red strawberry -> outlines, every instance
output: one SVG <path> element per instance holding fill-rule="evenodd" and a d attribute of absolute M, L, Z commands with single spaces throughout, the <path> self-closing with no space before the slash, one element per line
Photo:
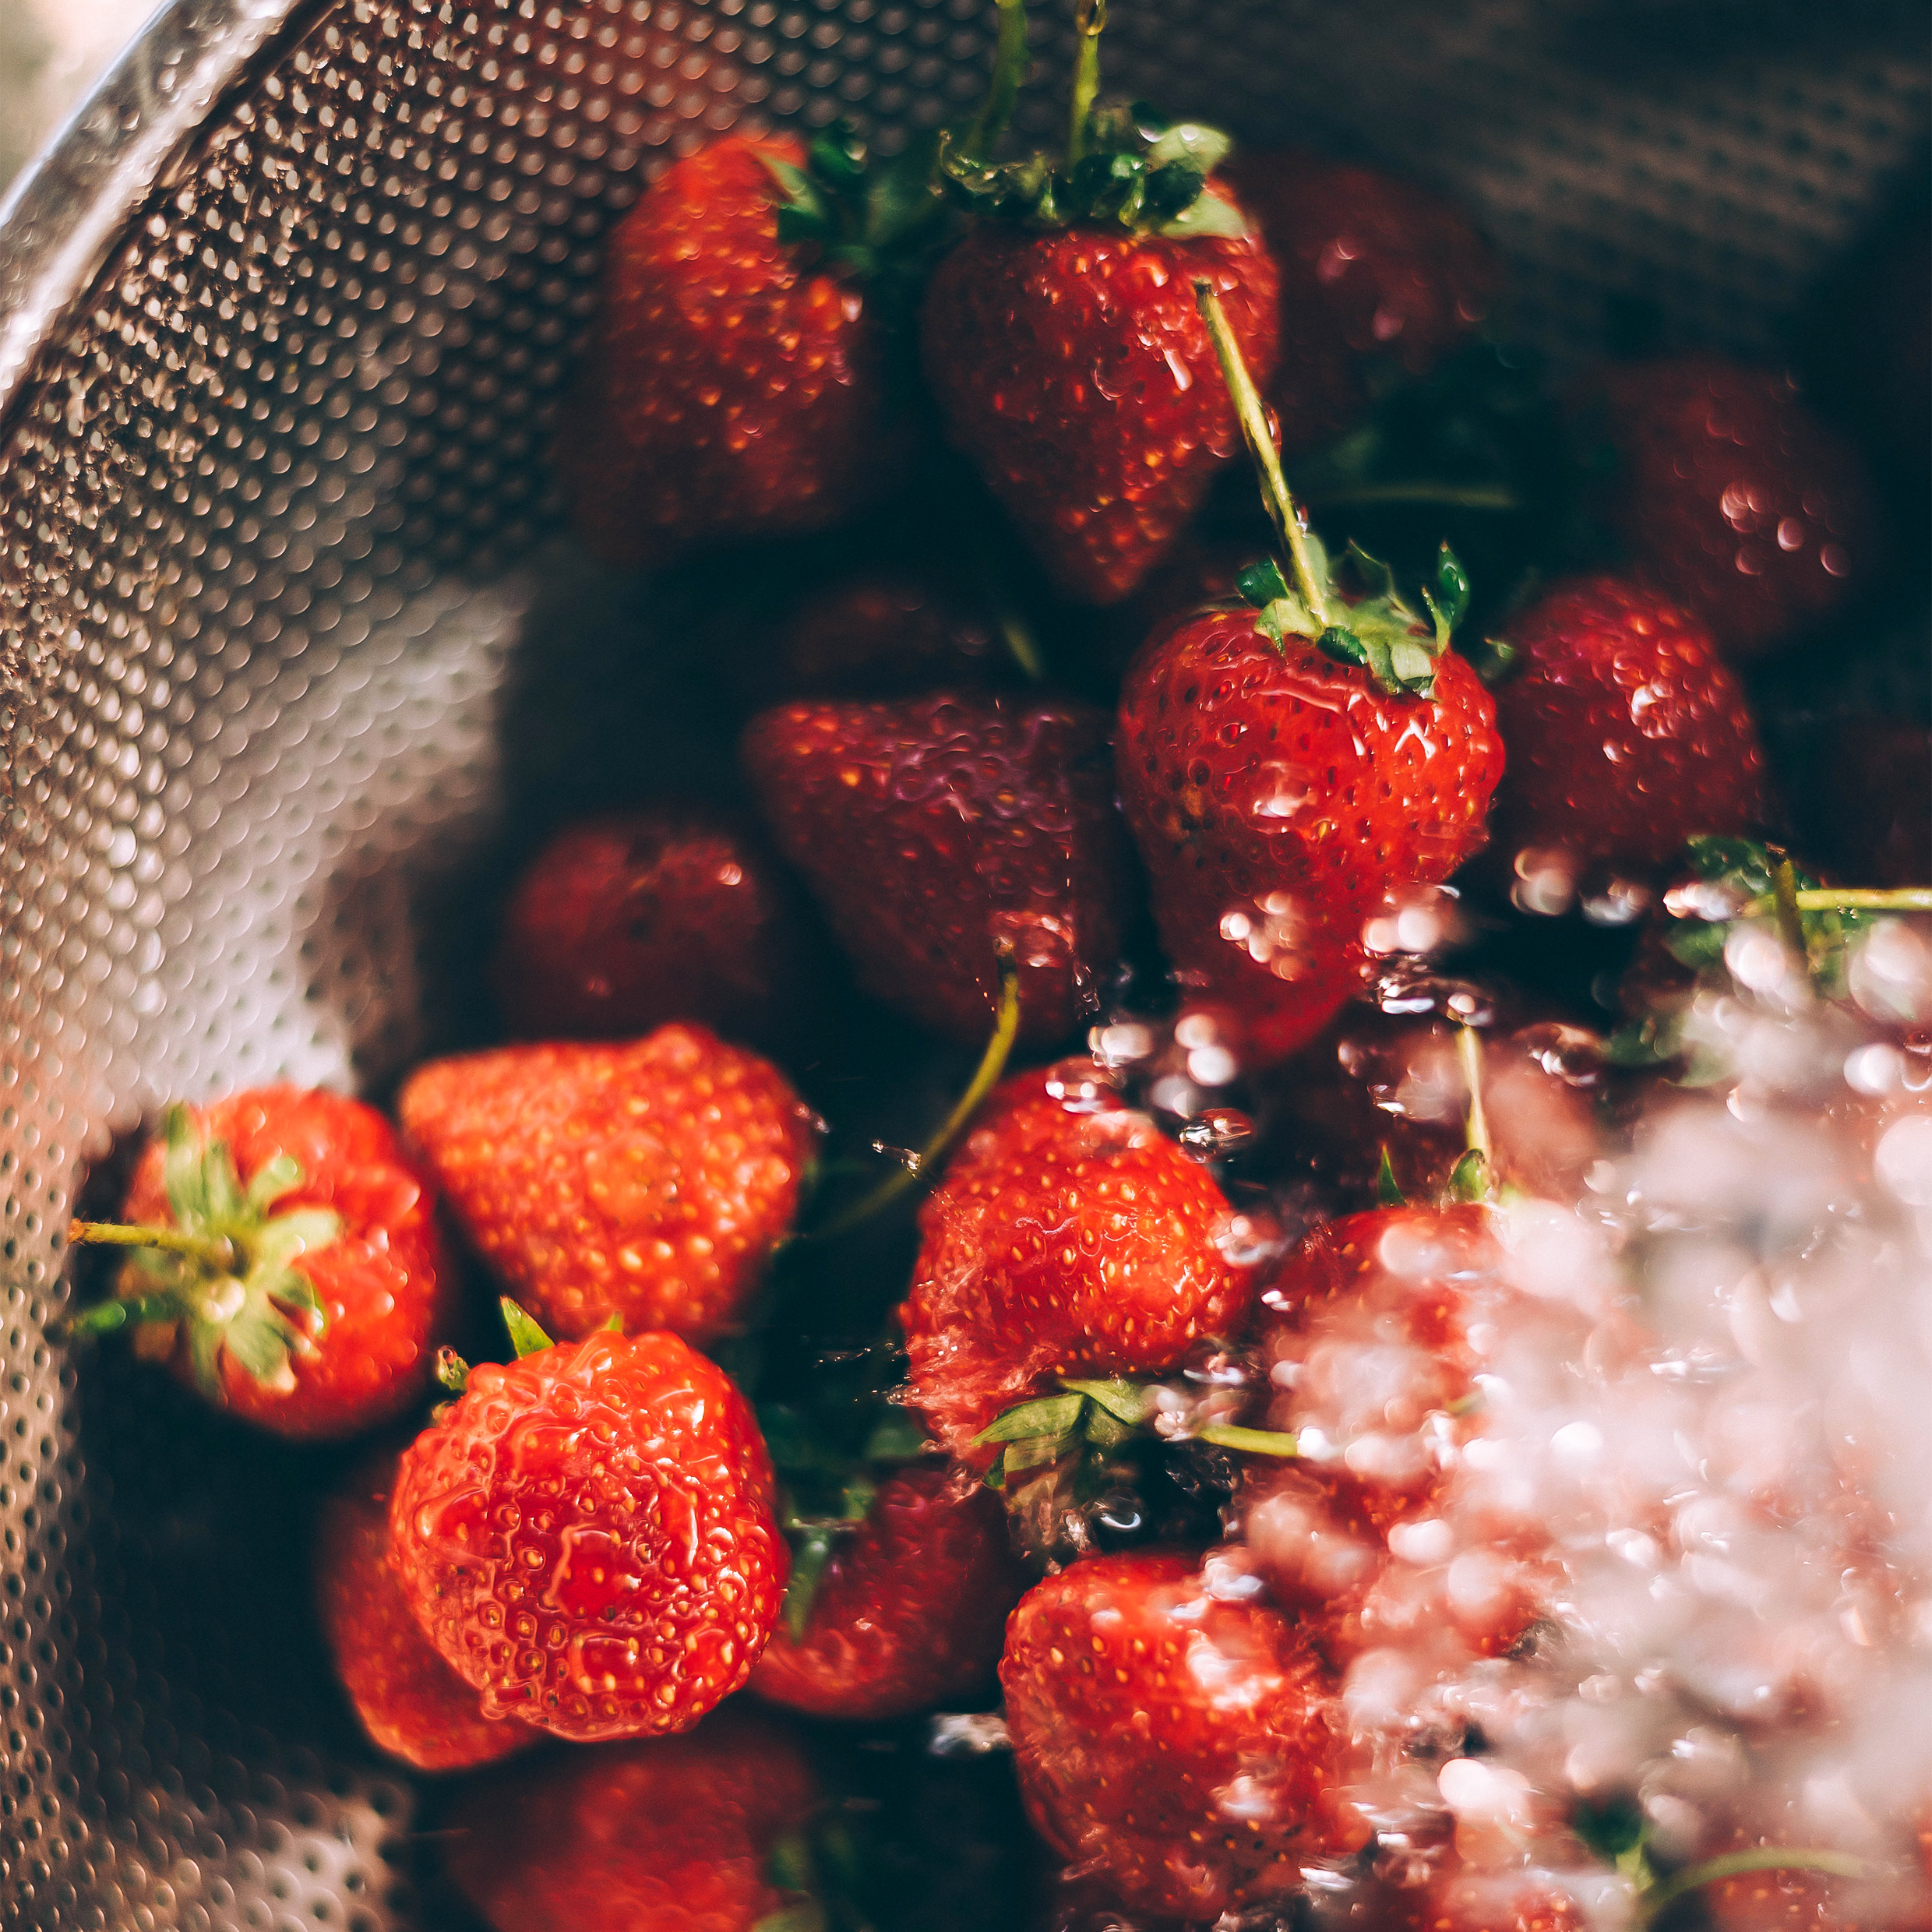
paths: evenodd
<path fill-rule="evenodd" d="M 554 835 L 530 862 L 511 892 L 492 971 L 499 1009 L 513 1032 L 527 1038 L 633 1038 L 675 1019 L 699 1022 L 733 1037 L 776 1042 L 791 1032 L 809 995 L 811 972 L 790 883 L 748 827 L 687 808 L 656 807 L 581 821 Z"/>
<path fill-rule="evenodd" d="M 1508 864 L 1519 851 L 1560 849 L 1576 866 L 1599 862 L 1647 872 L 1670 863 L 1692 834 L 1750 832 L 1769 812 L 1762 753 L 1743 690 L 1698 621 L 1657 594 L 1615 577 L 1599 575 L 1555 586 L 1510 623 L 1507 634 L 1519 658 L 1495 700 L 1509 766 L 1497 793 L 1493 841 L 1500 863 Z"/>
<path fill-rule="evenodd" d="M 613 237 L 587 375 L 559 444 L 558 461 L 577 524 L 595 549 L 620 564 L 659 564 L 696 543 L 819 529 L 848 514 L 883 482 L 888 439 L 881 347 L 872 298 L 856 274 L 823 258 L 816 245 L 780 239 L 779 209 L 788 197 L 774 169 L 803 167 L 807 157 L 798 140 L 728 136 L 672 165 L 641 196 Z"/>
<path fill-rule="evenodd" d="M 894 703 L 792 703 L 754 718 L 742 741 L 742 762 L 779 848 L 811 883 L 869 992 L 936 1030 L 968 1041 L 984 1038 L 998 999 L 999 946 L 1011 943 L 1018 967 L 1023 1042 L 1061 1039 L 1096 1005 L 1095 979 L 1114 963 L 1125 915 L 1126 855 L 1112 808 L 1104 714 L 1087 705 L 996 695 L 942 693 Z"/>
<path fill-rule="evenodd" d="M 1609 513 L 1637 566 L 1673 598 L 1708 623 L 1727 656 L 1745 659 L 1834 617 L 1874 571 L 1880 545 L 1877 503 L 1863 464 L 1851 444 L 1807 410 L 1789 377 L 1705 356 L 1611 368 L 1599 379 L 1604 429 L 1620 462 Z"/>
<path fill-rule="evenodd" d="M 428 1063 L 409 1078 L 397 1103 L 406 1129 L 437 1174 L 469 1238 L 552 1333 L 582 1336 L 617 1316 L 630 1331 L 661 1327 L 703 1341 L 740 1321 L 774 1248 L 789 1230 L 816 1141 L 816 1123 L 774 1066 L 696 1028 L 672 1024 L 631 1043 L 513 1046 Z"/>
<path fill-rule="evenodd" d="M 1000 1673 L 1023 1796 L 1033 1822 L 1059 1855 L 1094 1873 L 1128 1908 L 1205 1921 L 1250 1905 L 1283 1902 L 1303 1890 L 1302 1867 L 1355 1852 L 1370 1838 L 1370 1827 L 1340 1793 L 1345 1757 L 1331 1680 L 1289 1620 L 1257 1602 L 1218 1600 L 1190 1557 L 1151 1550 L 1081 1561 L 1035 1587 L 1013 1613 Z"/>
<path fill-rule="evenodd" d="M 435 1339 L 450 1304 L 450 1274 L 435 1223 L 434 1187 L 379 1113 L 332 1093 L 272 1086 L 171 1113 L 165 1137 L 150 1141 L 137 1164 L 123 1208 L 128 1227 L 76 1223 L 70 1239 L 133 1247 L 118 1299 L 88 1312 L 75 1325 L 84 1332 L 149 1321 L 178 1375 L 248 1419 L 296 1439 L 339 1439 L 375 1427 L 417 1406 L 429 1387 Z M 165 1249 L 143 1243 L 143 1230 L 155 1230 Z"/>
<path fill-rule="evenodd" d="M 742 681 L 760 702 L 795 696 L 816 698 L 892 696 L 985 681 L 1002 658 L 991 623 L 935 584 L 911 573 L 879 571 L 848 579 L 806 598 L 775 636 L 761 638 L 746 653 Z"/>
<path fill-rule="evenodd" d="M 413 1617 L 388 1562 L 390 1494 L 393 1484 L 395 1457 L 384 1454 L 358 1470 L 344 1490 L 323 1503 L 316 1537 L 316 1578 L 318 1615 L 335 1669 L 365 1732 L 378 1748 L 418 1769 L 433 1772 L 465 1768 L 495 1761 L 536 1741 L 538 1733 L 515 1720 L 488 1718 L 480 1711 L 477 1694 L 439 1655 Z"/>
<path fill-rule="evenodd" d="M 1412 375 L 1425 375 L 1489 315 L 1501 280 L 1500 266 L 1493 252 L 1456 206 L 1413 182 L 1367 167 L 1338 164 L 1302 150 L 1241 150 L 1230 166 L 1230 178 L 1261 229 L 1282 271 L 1285 341 L 1292 333 L 1296 312 L 1312 310 L 1324 317 L 1353 354 L 1388 356 Z M 1285 351 L 1277 384 L 1292 393 L 1299 387 L 1298 374 Z"/>
<path fill-rule="evenodd" d="M 1506 1871 L 1491 1873 L 1465 1871 L 1441 1877 L 1430 1888 L 1426 1904 L 1416 1920 L 1416 1932 L 1585 1932 L 1592 1920 L 1569 1892 L 1533 1873 Z"/>
<path fill-rule="evenodd" d="M 921 1212 L 922 1246 L 908 1299 L 901 1311 L 911 1363 L 911 1401 L 954 1456 L 984 1465 L 992 1454 L 972 1440 L 1001 1411 L 1051 1386 L 1055 1377 L 1146 1375 L 1172 1367 L 1199 1336 L 1231 1334 L 1244 1325 L 1252 1291 L 1248 1271 L 1235 1260 L 1241 1224 L 1211 1177 L 1160 1133 L 1151 1119 L 1096 1095 L 1093 1065 L 1083 1060 L 1005 1082 Z"/>
<path fill-rule="evenodd" d="M 1337 661 L 1303 635 L 1267 636 L 1252 608 L 1206 612 L 1155 638 L 1130 668 L 1122 690 L 1116 753 L 1123 804 L 1146 866 L 1160 935 L 1169 957 L 1201 1003 L 1225 1006 L 1245 1024 L 1251 1050 L 1264 1059 L 1280 1059 L 1313 1036 L 1359 984 L 1362 922 L 1393 889 L 1444 880 L 1483 843 L 1486 805 L 1504 766 L 1491 699 L 1466 661 L 1451 653 L 1435 658 L 1430 696 L 1387 693 L 1360 666 Z"/>
<path fill-rule="evenodd" d="M 777 1618 L 788 1571 L 788 1554 L 774 1520 L 772 1469 L 749 1405 L 722 1372 L 673 1335 L 601 1333 L 471 1371 L 464 1394 L 402 1454 L 390 1506 L 391 1560 L 411 1609 L 443 1659 L 481 1694 L 486 1715 L 516 1718 L 578 1741 L 684 1730 L 745 1682 Z"/>
<path fill-rule="evenodd" d="M 837 1546 L 813 1595 L 803 1639 L 795 1642 L 781 1623 L 752 1674 L 751 1689 L 767 1700 L 818 1716 L 872 1722 L 897 1718 L 976 1692 L 986 1683 L 999 1657 L 1007 1616 L 1024 1588 L 1024 1578 L 1009 1547 L 1002 1509 L 990 1492 L 941 1468 L 908 1469 L 886 1480 L 863 1523 Z"/>
<path fill-rule="evenodd" d="M 449 1872 L 486 1922 L 500 1932 L 752 1932 L 799 1902 L 781 1891 L 767 1870 L 774 1845 L 807 1820 L 820 1799 L 809 1762 L 791 1736 L 771 1722 L 735 1706 L 685 1736 L 550 1756 L 470 1785 L 450 1811 L 443 1843 Z"/>

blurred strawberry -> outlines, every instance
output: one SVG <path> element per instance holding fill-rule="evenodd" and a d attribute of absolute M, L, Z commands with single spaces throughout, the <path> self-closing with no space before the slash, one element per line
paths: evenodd
<path fill-rule="evenodd" d="M 511 1033 L 528 1038 L 635 1038 L 673 1020 L 700 1023 L 731 1037 L 775 1044 L 792 1036 L 813 990 L 813 971 L 792 885 L 749 827 L 686 807 L 652 807 L 576 822 L 552 836 L 524 868 L 506 906 L 492 973 L 499 1009 Z"/>
<path fill-rule="evenodd" d="M 1839 614 L 1876 570 L 1881 544 L 1878 506 L 1863 462 L 1850 444 L 1806 408 L 1792 379 L 1782 374 L 1701 356 L 1615 367 L 1599 372 L 1593 397 L 1602 430 L 1617 460 L 1607 513 L 1639 570 L 1710 627 L 1727 657 L 1744 660 L 1789 641 Z"/>
<path fill-rule="evenodd" d="M 824 136 L 809 151 L 795 138 L 728 136 L 672 164 L 643 194 L 613 235 L 585 375 L 559 440 L 555 458 L 577 526 L 594 548 L 621 565 L 662 564 L 700 543 L 816 530 L 841 520 L 890 485 L 898 455 L 876 295 L 866 272 L 890 240 L 868 216 L 862 155 L 842 137 Z"/>
<path fill-rule="evenodd" d="M 1600 863 L 1644 874 L 1672 863 L 1693 834 L 1751 832 L 1764 823 L 1771 809 L 1757 729 L 1738 680 L 1720 661 L 1705 627 L 1666 598 L 1624 579 L 1601 576 L 1569 580 L 1549 589 L 1507 626 L 1507 640 L 1517 655 L 1495 698 L 1508 767 L 1497 792 L 1491 841 L 1499 863 L 1507 867 L 1521 850 L 1558 852 L 1576 869 Z"/>
<path fill-rule="evenodd" d="M 397 1105 L 405 1128 L 437 1175 L 468 1238 L 547 1327 L 568 1338 L 586 1334 L 617 1317 L 629 1331 L 665 1327 L 702 1342 L 741 1323 L 775 1247 L 789 1231 L 816 1142 L 816 1123 L 775 1066 L 695 1027 L 672 1024 L 629 1043 L 517 1045 L 433 1061 L 419 1067 L 404 1085 Z"/>
<path fill-rule="evenodd" d="M 1218 1598 L 1191 1557 L 1160 1549 L 1082 1560 L 1034 1588 L 1013 1614 L 1000 1673 L 1021 1789 L 1030 1817 L 1056 1852 L 1105 1884 L 1126 1908 L 1204 1922 L 1251 1906 L 1285 1905 L 1303 1891 L 1303 1867 L 1356 1852 L 1371 1838 L 1370 1826 L 1341 1794 L 1345 1752 L 1334 1683 L 1292 1621 L 1260 1602 Z"/>
<path fill-rule="evenodd" d="M 947 691 L 892 703 L 792 703 L 760 714 L 744 734 L 742 763 L 778 846 L 810 883 L 868 992 L 938 1031 L 973 1042 L 986 1035 L 999 998 L 1000 947 L 1011 945 L 1018 964 L 1022 1041 L 1045 1044 L 1063 1038 L 1096 1007 L 1095 980 L 1114 963 L 1126 915 L 1126 858 L 1112 808 L 1104 714 L 1084 704 Z"/>
<path fill-rule="evenodd" d="M 901 1312 L 911 1368 L 910 1400 L 953 1455 L 983 1468 L 994 1454 L 973 1439 L 1003 1410 L 1052 1386 L 1056 1377 L 1154 1374 L 1175 1365 L 1198 1336 L 1234 1334 L 1245 1324 L 1252 1289 L 1249 1271 L 1236 1260 L 1242 1225 L 1210 1176 L 1162 1135 L 1148 1116 L 1130 1110 L 1095 1084 L 1091 1061 L 1069 1061 L 1062 1067 L 1019 1076 L 999 1089 L 919 1216 L 922 1240 L 909 1296 Z"/>
<path fill-rule="evenodd" d="M 764 705 L 783 698 L 882 698 L 986 682 L 1002 668 L 1004 654 L 990 620 L 929 578 L 908 570 L 879 569 L 847 578 L 806 596 L 774 633 L 747 645 L 740 670 L 741 682 L 756 702 Z"/>
<path fill-rule="evenodd" d="M 796 1633 L 780 1624 L 752 1676 L 751 1689 L 767 1700 L 820 1717 L 877 1722 L 977 1694 L 989 1683 L 999 1655 L 1007 1617 L 1024 1587 L 1024 1578 L 1008 1546 L 1003 1511 L 991 1493 L 941 1467 L 911 1468 L 886 1479 L 863 1521 L 835 1544 Z"/>
<path fill-rule="evenodd" d="M 1451 1874 L 1433 1884 L 1416 1923 L 1418 1932 L 1588 1932 L 1591 1918 L 1569 1891 L 1535 1874 L 1505 1870 L 1491 1873 L 1466 1871 Z"/>
<path fill-rule="evenodd" d="M 450 1274 L 435 1223 L 434 1186 L 374 1109 L 333 1093 L 281 1086 L 249 1090 L 202 1108 L 177 1106 L 138 1161 L 123 1207 L 125 1224 L 73 1223 L 70 1241 L 129 1249 L 116 1298 L 85 1312 L 72 1325 L 81 1334 L 139 1324 L 136 1347 L 167 1358 L 179 1378 L 249 1420 L 298 1440 L 340 1439 L 375 1427 L 417 1406 L 429 1387 L 435 1343 L 451 1304 Z"/>
<path fill-rule="evenodd" d="M 579 1742 L 685 1730 L 745 1683 L 777 1617 L 788 1570 L 786 1548 L 773 1518 L 772 1469 L 750 1407 L 722 1372 L 673 1335 L 598 1334 L 471 1370 L 464 1393 L 402 1454 L 390 1507 L 390 1560 L 410 1609 L 442 1659 L 479 1693 L 486 1716 L 512 1717 Z"/>
<path fill-rule="evenodd" d="M 476 1691 L 445 1662 L 416 1623 L 388 1564 L 389 1504 L 397 1458 L 386 1454 L 360 1466 L 344 1489 L 323 1502 L 316 1535 L 315 1575 L 318 1615 L 332 1660 L 363 1729 L 378 1748 L 421 1771 L 461 1770 L 492 1761 L 536 1742 L 540 1733 L 513 1719 L 492 1719 L 481 1713 Z"/>
<path fill-rule="evenodd" d="M 746 1932 L 787 1923 L 785 1912 L 811 1903 L 783 1887 L 770 1870 L 775 1847 L 806 1823 L 819 1803 L 818 1786 L 806 1757 L 787 1732 L 769 1720 L 734 1705 L 684 1736 L 552 1756 L 470 1785 L 449 1811 L 442 1840 L 446 1864 L 457 1885 L 494 1932 Z"/>

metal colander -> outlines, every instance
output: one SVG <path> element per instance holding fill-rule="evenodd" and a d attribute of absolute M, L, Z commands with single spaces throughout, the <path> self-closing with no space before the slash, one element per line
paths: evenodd
<path fill-rule="evenodd" d="M 848 115 L 886 149 L 975 99 L 992 42 L 989 0 L 172 0 L 0 216 L 0 1923 L 38 1927 L 398 1928 L 424 1922 L 407 1855 L 416 1788 L 371 1761 L 322 1679 L 303 1571 L 317 1460 L 244 1434 L 105 1350 L 76 1372 L 46 1331 L 66 1296 L 56 1241 L 84 1170 L 156 1105 L 277 1077 L 377 1090 L 453 1030 L 471 901 L 527 800 L 658 756 L 631 728 L 650 688 L 651 596 L 587 568 L 561 536 L 541 456 L 592 301 L 605 234 L 656 169 L 718 129 Z M 1109 82 L 1249 135 L 1352 150 L 1436 182 L 1472 206 L 1512 263 L 1517 330 L 1561 358 L 1593 346 L 1609 296 L 1645 298 L 1676 340 L 1761 351 L 1920 149 L 1927 105 L 1922 9 L 1857 0 L 1831 10 L 1731 0 L 1124 1 L 1109 35 Z M 1050 125 L 1070 23 L 1040 6 L 1041 69 L 1022 118 Z"/>

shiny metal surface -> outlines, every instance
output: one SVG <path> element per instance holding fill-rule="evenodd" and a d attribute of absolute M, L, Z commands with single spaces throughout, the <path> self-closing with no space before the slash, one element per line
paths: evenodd
<path fill-rule="evenodd" d="M 302 1565 L 317 1465 L 210 1421 L 109 1352 L 76 1369 L 46 1334 L 68 1292 L 55 1243 L 83 1169 L 159 1102 L 278 1077 L 379 1090 L 446 1027 L 458 908 L 534 763 L 518 736 L 535 685 L 561 680 L 596 711 L 650 651 L 649 592 L 587 571 L 558 534 L 541 458 L 612 222 L 664 158 L 735 122 L 849 114 L 886 146 L 975 97 L 991 33 L 978 0 L 182 0 L 164 9 L 0 217 L 0 1921 L 29 1927 L 402 1927 L 418 1923 L 414 1787 L 371 1760 L 318 1672 Z M 1259 136 L 1349 146 L 1436 181 L 1469 202 L 1511 258 L 1521 330 L 1561 357 L 1591 347 L 1609 294 L 1641 295 L 1676 339 L 1760 348 L 1925 137 L 1919 9 L 1869 3 L 1836 10 L 1546 0 L 1394 1 L 1372 10 L 1296 0 L 1128 0 L 1110 33 L 1113 82 Z M 1032 125 L 1046 127 L 1066 22 L 1042 5 Z M 552 759 L 635 756 L 620 730 L 594 725 Z"/>

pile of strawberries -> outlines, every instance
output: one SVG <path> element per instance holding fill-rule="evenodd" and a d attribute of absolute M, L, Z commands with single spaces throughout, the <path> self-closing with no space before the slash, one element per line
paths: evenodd
<path fill-rule="evenodd" d="M 1549 1875 L 1595 1856 L 1577 1818 L 1539 1814 L 1502 1849 L 1465 1829 L 1392 1825 L 1386 1734 L 1368 1740 L 1341 1687 L 1370 1652 L 1399 1659 L 1410 1690 L 1530 1653 L 1562 1620 L 1561 1553 L 1479 1475 L 1492 1338 L 1569 1318 L 1524 1287 L 1498 1230 L 1504 1197 L 1574 1200 L 1638 1094 L 1678 1071 L 1672 881 L 1754 862 L 1796 907 L 1791 833 L 1874 889 L 1926 878 L 1923 721 L 1890 735 L 1900 780 L 1779 797 L 1747 690 L 1889 583 L 1877 489 L 1857 450 L 1779 375 L 1697 355 L 1607 369 L 1563 399 L 1578 517 L 1504 582 L 1472 587 L 1455 555 L 1372 521 L 1403 494 L 1472 515 L 1456 478 L 1348 474 L 1486 355 L 1499 265 L 1462 216 L 1409 184 L 1105 101 L 1088 0 L 1064 150 L 1006 157 L 1025 20 L 1007 4 L 999 72 L 980 117 L 887 164 L 848 137 L 722 137 L 665 170 L 614 236 L 601 315 L 554 457 L 583 541 L 611 562 L 727 581 L 760 546 L 787 598 L 743 613 L 723 661 L 753 694 L 728 809 L 649 796 L 555 830 L 506 895 L 490 975 L 506 1039 L 418 1067 L 384 1115 L 340 1095 L 270 1087 L 175 1111 L 140 1158 L 118 1222 L 74 1230 L 130 1258 L 78 1328 L 117 1328 L 238 1416 L 291 1438 L 370 1445 L 318 1525 L 316 1588 L 337 1673 L 372 1744 L 424 1773 L 470 1772 L 443 1816 L 447 1874 L 495 1932 L 897 1924 L 858 1803 L 823 1768 L 823 1730 L 938 1719 L 935 1737 L 1007 1740 L 1038 1850 L 1010 1848 L 1014 1923 L 1569 1932 L 1585 1901 Z M 1700 1907 L 1717 1928 L 1839 1924 L 1821 1881 L 1713 1877 Z M 1388 531 L 1400 569 L 1313 536 L 1295 499 L 1297 475 L 1329 482 L 1331 533 Z M 464 1363 L 450 1346 L 500 1296 L 509 1359 Z M 1403 1778 L 1480 1750 L 1416 1722 Z M 878 1125 L 922 1149 L 894 1164 L 843 1148 Z M 1791 936 L 1741 888 L 1722 918 Z"/>

